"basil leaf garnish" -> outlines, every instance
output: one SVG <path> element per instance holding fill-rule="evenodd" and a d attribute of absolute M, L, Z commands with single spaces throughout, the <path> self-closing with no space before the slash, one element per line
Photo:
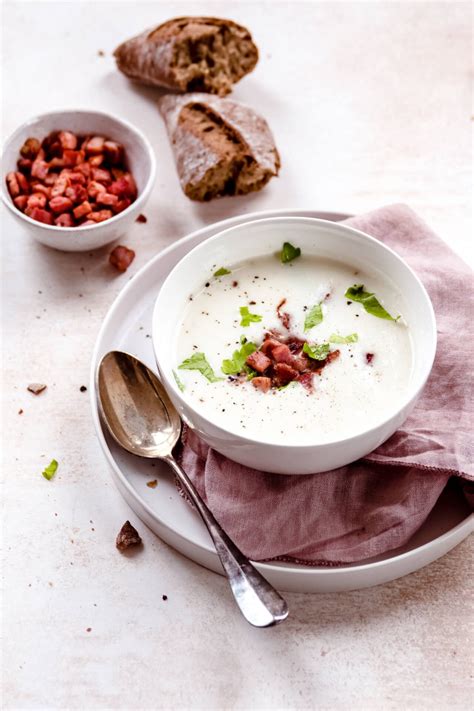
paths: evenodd
<path fill-rule="evenodd" d="M 257 350 L 256 344 L 248 341 L 242 342 L 241 338 L 242 347 L 238 350 L 234 351 L 231 359 L 224 359 L 221 368 L 222 372 L 228 375 L 237 375 L 244 371 L 247 372 L 246 367 L 246 358 L 252 353 Z M 253 370 L 249 368 L 248 371 Z"/>
<path fill-rule="evenodd" d="M 303 346 L 303 352 L 307 354 L 311 358 L 317 360 L 325 360 L 330 351 L 330 347 L 329 343 L 324 343 L 319 345 L 315 344 L 312 346 L 306 341 Z"/>
<path fill-rule="evenodd" d="M 231 274 L 231 271 L 223 267 L 222 267 L 215 271 L 213 276 L 216 277 L 220 277 L 226 275 Z"/>
<path fill-rule="evenodd" d="M 244 306 L 245 307 L 240 307 L 240 311 L 241 319 L 240 325 L 243 327 L 248 327 L 251 322 L 258 322 L 262 321 L 262 316 L 255 314 L 250 313 L 248 307 Z"/>
<path fill-rule="evenodd" d="M 184 384 L 179 378 L 176 372 L 173 369 L 173 375 L 177 385 L 180 391 L 182 392 L 185 390 L 185 386 Z"/>
<path fill-rule="evenodd" d="M 291 243 L 285 242 L 280 253 L 280 259 L 282 263 L 287 263 L 292 261 L 301 255 L 301 249 L 292 245 Z"/>
<path fill-rule="evenodd" d="M 58 462 L 54 459 L 52 459 L 49 465 L 44 469 L 42 473 L 43 477 L 47 479 L 47 480 L 51 480 L 54 476 L 57 470 L 58 466 Z"/>
<path fill-rule="evenodd" d="M 358 333 L 354 333 L 347 336 L 341 336 L 337 334 L 332 334 L 328 339 L 330 343 L 343 344 L 353 343 L 358 341 Z"/>
<path fill-rule="evenodd" d="M 397 321 L 400 317 L 395 318 L 388 313 L 380 303 L 373 293 L 367 292 L 364 287 L 364 285 L 354 285 L 346 290 L 345 297 L 348 299 L 361 303 L 366 311 L 370 314 L 383 319 Z"/>
<path fill-rule="evenodd" d="M 313 306 L 307 314 L 305 318 L 304 325 L 304 330 L 306 331 L 320 324 L 323 320 L 323 315 L 321 302 Z"/>
<path fill-rule="evenodd" d="M 209 382 L 216 382 L 223 379 L 216 376 L 212 368 L 208 362 L 204 353 L 198 352 L 193 354 L 190 358 L 185 359 L 178 367 L 179 369 L 188 370 L 198 370 L 203 376 L 207 378 Z"/>

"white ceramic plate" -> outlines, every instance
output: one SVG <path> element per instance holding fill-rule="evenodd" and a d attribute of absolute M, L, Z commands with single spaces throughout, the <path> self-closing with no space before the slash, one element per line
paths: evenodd
<path fill-rule="evenodd" d="M 276 210 L 232 218 L 201 229 L 178 241 L 155 257 L 136 274 L 119 295 L 109 311 L 98 336 L 92 360 L 90 384 L 93 420 L 100 443 L 119 490 L 136 514 L 163 540 L 194 561 L 216 572 L 223 573 L 210 538 L 197 513 L 186 504 L 177 491 L 173 477 L 165 465 L 140 459 L 121 450 L 102 429 L 97 408 L 95 385 L 95 371 L 100 358 L 109 350 L 122 349 L 135 355 L 156 371 L 151 341 L 151 319 L 155 298 L 165 277 L 178 260 L 198 243 L 224 229 L 248 220 L 261 219 L 272 216 L 292 216 L 317 217 L 336 221 L 344 219 L 348 215 L 299 210 Z M 308 592 L 334 592 L 364 588 L 390 581 L 414 571 L 435 560 L 450 550 L 474 530 L 474 516 L 455 487 L 448 487 L 425 523 L 407 545 L 378 558 L 342 567 L 310 567 L 280 563 L 258 563 L 257 567 L 278 588 L 285 591 Z M 158 478 L 158 486 L 154 489 L 147 487 L 145 482 Z"/>

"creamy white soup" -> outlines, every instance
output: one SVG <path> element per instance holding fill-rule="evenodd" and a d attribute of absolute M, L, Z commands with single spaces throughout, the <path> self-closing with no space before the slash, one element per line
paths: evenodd
<path fill-rule="evenodd" d="M 352 436 L 381 422 L 403 399 L 409 383 L 412 365 L 412 352 L 409 329 L 403 317 L 403 298 L 387 279 L 355 269 L 347 264 L 313 256 L 298 255 L 288 244 L 282 253 L 285 264 L 278 255 L 271 255 L 233 265 L 217 265 L 201 288 L 190 294 L 182 320 L 177 329 L 175 378 L 184 394 L 199 412 L 225 429 L 273 443 L 318 444 Z"/>

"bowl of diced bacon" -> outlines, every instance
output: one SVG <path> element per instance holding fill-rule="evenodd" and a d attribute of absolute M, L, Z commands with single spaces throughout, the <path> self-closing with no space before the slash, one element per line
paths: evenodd
<path fill-rule="evenodd" d="M 2 176 L 1 197 L 14 218 L 22 224 L 36 240 L 50 247 L 66 251 L 83 251 L 99 248 L 123 236 L 142 211 L 153 187 L 156 169 L 154 152 L 149 142 L 140 130 L 121 118 L 103 112 L 88 110 L 61 110 L 42 114 L 27 121 L 14 132 L 5 143 L 2 159 Z"/>

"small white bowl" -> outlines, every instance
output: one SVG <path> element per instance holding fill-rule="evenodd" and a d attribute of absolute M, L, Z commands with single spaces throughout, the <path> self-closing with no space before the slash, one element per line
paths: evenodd
<path fill-rule="evenodd" d="M 153 149 L 143 133 L 126 121 L 112 115 L 92 110 L 57 110 L 32 118 L 17 129 L 6 141 L 2 157 L 1 198 L 16 220 L 24 226 L 36 240 L 50 247 L 66 251 L 86 251 L 101 247 L 121 237 L 133 223 L 143 208 L 150 194 L 155 179 L 156 165 Z M 8 172 L 15 171 L 20 149 L 27 138 L 34 137 L 41 141 L 53 130 L 69 130 L 75 133 L 85 135 L 93 134 L 105 136 L 124 145 L 128 166 L 137 184 L 138 197 L 126 210 L 101 223 L 71 228 L 47 225 L 32 219 L 16 208 L 7 190 L 5 179 Z"/>
<path fill-rule="evenodd" d="M 172 401 L 185 421 L 212 447 L 236 462 L 264 471 L 287 474 L 307 474 L 325 471 L 343 466 L 364 456 L 378 447 L 396 431 L 411 412 L 432 368 L 437 342 L 435 315 L 428 294 L 417 276 L 397 254 L 377 240 L 361 232 L 343 225 L 313 218 L 277 217 L 242 224 L 224 231 L 203 242 L 186 255 L 172 270 L 163 284 L 156 301 L 152 320 L 152 337 L 155 356 L 160 375 Z M 306 253 L 348 262 L 355 267 L 387 276 L 405 297 L 404 317 L 410 328 L 414 361 L 407 394 L 401 405 L 387 405 L 386 416 L 374 427 L 354 436 L 321 444 L 294 445 L 290 442 L 270 443 L 224 429 L 217 419 L 206 418 L 178 387 L 173 375 L 176 337 L 190 293 L 199 288 L 215 264 L 231 265 L 244 260 L 275 253 L 286 240 L 296 244 Z"/>

